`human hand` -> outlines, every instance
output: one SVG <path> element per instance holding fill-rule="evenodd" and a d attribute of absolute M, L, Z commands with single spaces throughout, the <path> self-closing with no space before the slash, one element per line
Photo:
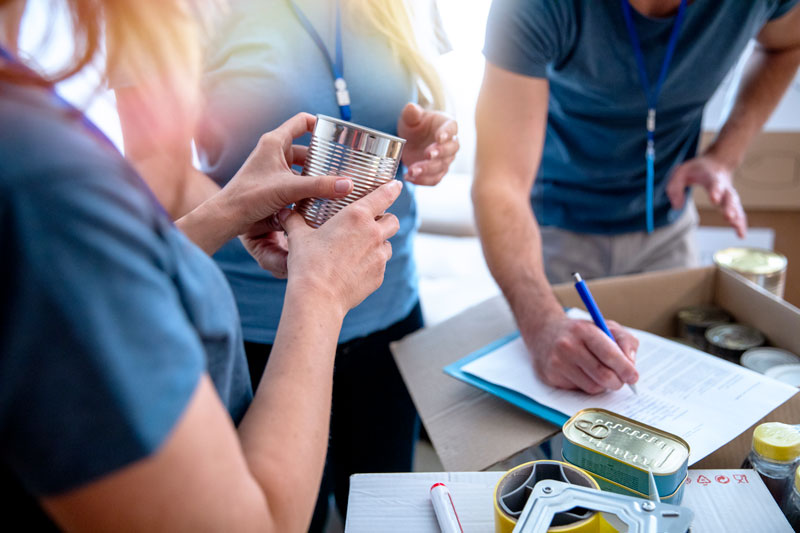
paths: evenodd
<path fill-rule="evenodd" d="M 384 212 L 398 197 L 402 188 L 401 181 L 393 180 L 344 208 L 317 229 L 312 229 L 298 213 L 286 209 L 279 212 L 279 219 L 287 234 L 289 251 L 287 263 L 289 287 L 302 287 L 313 292 L 316 297 L 341 311 L 342 315 L 360 303 L 382 284 L 386 263 L 392 255 L 392 248 L 388 240 L 399 230 L 398 217 Z"/>
<path fill-rule="evenodd" d="M 313 130 L 316 118 L 306 113 L 299 113 L 271 132 L 262 135 L 257 145 L 240 169 L 227 185 L 212 199 L 222 211 L 232 227 L 233 235 L 248 234 L 257 235 L 258 230 L 276 226 L 274 221 L 266 225 L 263 221 L 288 205 L 309 197 L 338 198 L 344 197 L 352 191 L 354 183 L 348 178 L 333 176 L 301 176 L 294 172 L 290 166 L 304 164 L 307 147 L 293 145 L 293 140 Z"/>
<path fill-rule="evenodd" d="M 703 155 L 694 158 L 680 165 L 673 173 L 668 182 L 666 192 L 674 209 L 681 209 L 685 202 L 685 191 L 688 186 L 696 184 L 703 186 L 706 190 L 710 200 L 722 213 L 727 222 L 733 227 L 740 238 L 744 238 L 747 231 L 747 219 L 738 194 L 732 183 L 732 172 L 728 167 L 717 161 L 711 155 Z"/>
<path fill-rule="evenodd" d="M 614 321 L 606 321 L 617 342 L 613 341 L 599 328 L 590 321 L 570 319 L 563 313 L 550 319 L 535 331 L 522 331 L 525 342 L 532 354 L 534 367 L 538 375 L 546 384 L 560 388 L 581 390 L 590 394 L 596 394 L 609 389 L 616 390 L 622 387 L 624 383 L 633 384 L 638 380 L 638 373 L 634 366 L 638 340 L 624 328 Z"/>
<path fill-rule="evenodd" d="M 438 184 L 447 172 L 454 159 L 459 147 L 459 142 L 457 138 L 458 126 L 455 120 L 440 112 L 425 110 L 417 104 L 409 103 L 404 108 L 398 121 L 398 135 L 407 140 L 403 150 L 402 161 L 408 169 L 406 180 L 415 184 L 432 186 Z"/>

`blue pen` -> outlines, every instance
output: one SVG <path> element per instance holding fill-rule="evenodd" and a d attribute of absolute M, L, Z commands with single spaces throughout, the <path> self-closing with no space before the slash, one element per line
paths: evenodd
<path fill-rule="evenodd" d="M 600 328 L 604 333 L 616 343 L 616 340 L 606 324 L 604 318 L 588 288 L 578 272 L 572 274 L 575 281 L 575 287 L 578 293 L 591 316 L 596 326 Z M 630 384 L 631 389 L 636 395 L 638 393 L 634 385 Z"/>

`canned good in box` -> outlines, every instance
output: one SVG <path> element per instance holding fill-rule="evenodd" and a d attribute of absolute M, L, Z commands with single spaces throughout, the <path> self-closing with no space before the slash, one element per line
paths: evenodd
<path fill-rule="evenodd" d="M 679 337 L 688 341 L 693 347 L 703 350 L 707 350 L 707 342 L 705 337 L 705 333 L 708 328 L 721 324 L 730 323 L 733 319 L 728 313 L 719 307 L 711 306 L 691 306 L 678 311 L 677 316 Z"/>
<path fill-rule="evenodd" d="M 766 339 L 762 333 L 756 329 L 742 324 L 725 324 L 710 328 L 706 332 L 706 339 L 708 343 L 708 352 L 738 364 L 744 352 L 750 349 L 761 346 L 765 343 Z"/>
<path fill-rule="evenodd" d="M 652 471 L 660 498 L 674 496 L 686 478 L 688 471 L 689 445 L 680 437 L 600 408 L 588 408 L 580 411 L 567 421 L 562 428 L 564 436 L 562 453 L 565 460 L 589 472 L 592 476 L 644 495 L 649 494 L 649 473 Z"/>

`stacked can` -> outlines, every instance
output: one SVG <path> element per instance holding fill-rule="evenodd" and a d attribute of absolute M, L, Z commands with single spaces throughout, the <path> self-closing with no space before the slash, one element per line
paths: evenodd
<path fill-rule="evenodd" d="M 722 250 L 715 253 L 713 257 L 716 264 L 734 271 L 757 284 L 775 295 L 782 298 L 784 293 L 788 260 L 784 255 L 768 250 L 753 248 L 735 247 Z"/>
<path fill-rule="evenodd" d="M 602 490 L 642 498 L 649 498 L 649 475 L 652 471 L 661 502 L 680 505 L 688 472 L 689 444 L 679 437 L 600 408 L 592 408 L 580 411 L 567 421 L 562 428 L 564 438 L 562 452 L 564 460 L 587 471 L 597 482 Z"/>
<path fill-rule="evenodd" d="M 719 307 L 706 305 L 686 307 L 678 311 L 677 316 L 679 337 L 687 341 L 693 346 L 701 350 L 707 351 L 708 345 L 705 336 L 706 331 L 711 327 L 732 322 L 732 317 L 728 313 Z"/>
<path fill-rule="evenodd" d="M 297 209 L 303 216 L 309 225 L 316 228 L 349 204 L 395 178 L 405 142 L 403 139 L 371 129 L 323 115 L 317 115 L 317 120 L 312 136 L 302 174 L 309 176 L 338 175 L 350 178 L 354 184 L 354 190 L 344 198 L 338 199 L 311 198 L 303 200 L 297 204 Z"/>

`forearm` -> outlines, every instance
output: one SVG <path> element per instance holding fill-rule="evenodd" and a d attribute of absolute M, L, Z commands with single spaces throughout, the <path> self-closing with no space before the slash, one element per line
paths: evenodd
<path fill-rule="evenodd" d="M 491 186 L 492 180 L 483 178 L 479 173 L 473 186 L 473 198 L 477 226 L 488 267 L 510 305 L 518 323 L 525 324 L 534 329 L 552 314 L 563 314 L 562 308 L 553 294 L 545 274 L 541 249 L 541 238 L 538 226 L 532 211 L 528 194 L 520 194 L 512 188 L 501 185 Z"/>
<path fill-rule="evenodd" d="M 344 312 L 333 305 L 326 305 L 327 299 L 289 282 L 279 327 L 267 367 L 253 402 L 239 428 L 243 451 L 254 476 L 262 488 L 275 522 L 281 531 L 299 531 L 307 527 L 316 500 L 325 460 L 331 403 L 333 362 Z"/>
<path fill-rule="evenodd" d="M 244 231 L 238 222 L 234 208 L 226 203 L 222 195 L 217 194 L 202 203 L 175 222 L 176 226 L 196 245 L 205 251 L 208 255 L 212 255 L 224 244 Z"/>
<path fill-rule="evenodd" d="M 749 143 L 761 129 L 775 108 L 794 77 L 800 64 L 800 48 L 793 48 L 777 51 L 771 51 L 757 44 L 754 52 L 749 60 L 736 97 L 735 103 L 730 115 L 716 139 L 705 152 L 732 170 L 736 168 L 742 161 Z"/>

